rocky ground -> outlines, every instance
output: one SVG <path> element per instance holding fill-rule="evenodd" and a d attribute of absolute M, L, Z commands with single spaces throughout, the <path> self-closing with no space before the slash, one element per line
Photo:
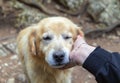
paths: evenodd
<path fill-rule="evenodd" d="M 22 69 L 21 64 L 19 60 L 15 51 L 16 44 L 15 40 L 17 35 L 17 33 L 16 29 L 15 29 L 11 27 L 8 28 L 4 27 L 5 28 L 0 27 L 0 83 L 26 83 L 26 79 Z M 115 31 L 118 33 L 113 33 L 105 35 L 103 35 L 103 37 L 96 38 L 94 39 L 90 38 L 86 38 L 86 41 L 90 44 L 96 46 L 100 45 L 102 47 L 110 51 L 115 51 L 120 52 L 120 30 Z M 73 79 L 72 77 L 73 83 L 96 83 L 95 78 L 89 73 L 84 69 L 81 67 L 75 67 L 73 74 Z"/>

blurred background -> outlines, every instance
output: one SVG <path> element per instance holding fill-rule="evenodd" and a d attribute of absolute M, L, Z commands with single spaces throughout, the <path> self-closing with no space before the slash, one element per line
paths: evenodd
<path fill-rule="evenodd" d="M 81 27 L 85 34 L 86 40 L 88 43 L 94 46 L 100 46 L 110 51 L 119 52 L 120 52 L 120 0 L 0 0 L 0 83 L 26 83 L 26 79 L 22 69 L 21 64 L 18 58 L 15 50 L 16 48 L 16 38 L 20 30 L 30 25 L 38 22 L 42 19 L 46 17 L 55 16 L 62 16 L 66 17 L 70 19 L 79 26 Z M 73 74 L 72 83 L 96 83 L 94 76 L 81 67 L 75 67 Z"/>

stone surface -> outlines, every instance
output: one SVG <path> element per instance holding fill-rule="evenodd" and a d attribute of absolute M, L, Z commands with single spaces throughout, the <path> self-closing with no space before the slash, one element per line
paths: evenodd
<path fill-rule="evenodd" d="M 92 44 L 93 46 L 97 46 L 97 43 L 93 42 Z"/>
<path fill-rule="evenodd" d="M 32 6 L 29 6 L 23 3 L 18 1 L 19 0 L 14 0 L 10 1 L 10 6 L 14 9 L 15 9 L 20 13 L 17 13 L 16 18 L 17 16 L 16 21 L 15 27 L 25 28 L 25 27 L 38 22 L 43 18 L 47 16 L 46 15 L 42 13 L 41 12 L 39 8 L 40 3 L 41 4 L 39 0 L 21 0 L 19 1 L 24 1 L 25 3 L 35 5 L 39 7 L 37 8 L 36 6 L 36 8 Z"/>
<path fill-rule="evenodd" d="M 25 74 L 19 74 L 17 78 L 17 80 L 21 81 L 22 83 L 26 83 L 26 78 Z"/>
<path fill-rule="evenodd" d="M 66 7 L 72 10 L 74 10 L 78 9 L 83 2 L 83 0 L 60 0 L 58 1 Z"/>
<path fill-rule="evenodd" d="M 108 39 L 119 40 L 119 37 L 114 35 L 110 35 L 107 37 Z"/>
<path fill-rule="evenodd" d="M 15 78 L 9 78 L 7 82 L 8 83 L 15 83 Z"/>
<path fill-rule="evenodd" d="M 15 60 L 16 59 L 17 60 L 18 59 L 17 55 L 14 55 L 10 57 L 11 60 Z"/>
<path fill-rule="evenodd" d="M 108 1 L 104 0 L 89 0 L 89 5 L 87 11 L 93 18 L 96 22 L 103 22 L 107 24 L 107 25 L 111 25 L 112 24 L 120 21 L 120 1 L 118 0 L 106 0 Z"/>
<path fill-rule="evenodd" d="M 6 56 L 12 53 L 13 54 L 17 53 L 16 52 L 16 43 L 14 42 L 4 42 L 0 43 L 0 56 Z"/>
<path fill-rule="evenodd" d="M 0 46 L 0 56 L 5 56 L 10 53 L 10 52 L 5 49 L 1 43 Z"/>
<path fill-rule="evenodd" d="M 120 36 L 120 31 L 118 30 L 116 31 L 118 36 Z"/>

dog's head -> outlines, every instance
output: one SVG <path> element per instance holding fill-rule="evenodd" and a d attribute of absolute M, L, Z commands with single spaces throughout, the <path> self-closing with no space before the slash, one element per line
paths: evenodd
<path fill-rule="evenodd" d="M 55 68 L 59 68 L 64 66 L 65 64 L 69 63 L 69 54 L 72 48 L 73 43 L 75 40 L 77 36 L 77 35 L 81 34 L 83 37 L 83 34 L 79 27 L 77 26 L 68 19 L 63 17 L 49 17 L 51 18 L 47 18 L 43 19 L 40 23 L 38 23 L 36 30 L 32 34 L 33 37 L 31 37 L 30 42 L 30 46 L 32 54 L 35 55 L 42 57 L 43 57 L 44 60 L 51 66 Z"/>

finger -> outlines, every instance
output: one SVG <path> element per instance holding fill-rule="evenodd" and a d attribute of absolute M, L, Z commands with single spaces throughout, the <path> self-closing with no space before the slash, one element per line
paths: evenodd
<path fill-rule="evenodd" d="M 67 64 L 63 67 L 58 69 L 62 69 L 61 70 L 70 68 L 75 66 L 77 65 L 73 62 L 71 62 Z"/>
<path fill-rule="evenodd" d="M 73 58 L 76 58 L 74 57 L 76 53 L 76 49 L 73 49 L 70 53 L 69 57 L 72 62 Z"/>
<path fill-rule="evenodd" d="M 82 43 L 86 43 L 83 37 L 78 36 L 74 44 L 74 47 L 76 47 L 82 44 Z"/>

